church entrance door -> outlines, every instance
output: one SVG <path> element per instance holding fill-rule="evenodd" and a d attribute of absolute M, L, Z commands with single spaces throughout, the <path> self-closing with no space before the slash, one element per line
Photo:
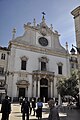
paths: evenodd
<path fill-rule="evenodd" d="M 44 78 L 43 77 L 40 81 L 40 96 L 41 100 L 45 102 L 48 98 L 48 80 Z"/>
<path fill-rule="evenodd" d="M 19 98 L 22 97 L 24 98 L 25 96 L 25 88 L 19 88 Z"/>

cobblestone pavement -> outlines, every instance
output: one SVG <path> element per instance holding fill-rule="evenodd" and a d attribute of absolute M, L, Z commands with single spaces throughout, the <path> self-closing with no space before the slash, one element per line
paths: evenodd
<path fill-rule="evenodd" d="M 65 105 L 65 107 L 62 108 L 62 106 L 59 110 L 59 112 L 60 120 L 80 120 L 80 109 L 68 109 Z M 21 108 L 20 104 L 12 104 L 11 106 L 12 110 L 10 116 L 9 115 L 9 120 L 22 120 Z M 44 120 L 48 118 L 49 112 L 49 110 L 47 104 L 44 104 L 43 107 L 42 119 Z M 36 116 L 33 116 L 33 112 L 30 116 L 30 120 L 36 120 L 37 119 Z M 1 118 L 2 114 L 0 112 L 0 120 L 1 120 Z M 1 108 L 1 104 L 0 106 Z"/>

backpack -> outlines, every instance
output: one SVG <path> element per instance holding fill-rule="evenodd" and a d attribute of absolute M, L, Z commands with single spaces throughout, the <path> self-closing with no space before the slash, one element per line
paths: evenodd
<path fill-rule="evenodd" d="M 38 102 L 37 105 L 39 108 L 43 107 L 43 106 L 42 102 Z"/>

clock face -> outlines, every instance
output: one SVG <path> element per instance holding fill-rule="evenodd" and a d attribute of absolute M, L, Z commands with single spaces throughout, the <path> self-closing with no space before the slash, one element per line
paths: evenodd
<path fill-rule="evenodd" d="M 38 41 L 39 43 L 39 44 L 43 46 L 47 46 L 48 44 L 48 40 L 46 38 L 42 37 L 41 38 L 40 37 Z"/>

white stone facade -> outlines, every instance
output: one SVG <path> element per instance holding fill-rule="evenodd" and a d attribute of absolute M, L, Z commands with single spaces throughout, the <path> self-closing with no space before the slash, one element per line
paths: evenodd
<path fill-rule="evenodd" d="M 31 24 L 24 25 L 25 31 L 23 35 L 24 36 L 18 37 L 9 42 L 9 47 L 10 53 L 8 57 L 9 61 L 7 72 L 8 72 L 7 79 L 7 93 L 12 99 L 13 100 L 17 99 L 21 96 L 31 98 L 29 97 L 34 97 L 36 98 L 41 97 L 41 98 L 45 97 L 46 99 L 51 97 L 51 98 L 59 96 L 57 94 L 56 83 L 59 79 L 64 78 L 66 78 L 70 76 L 70 68 L 69 55 L 68 51 L 61 46 L 59 40 L 59 36 L 60 36 L 57 31 L 52 31 L 52 29 L 47 26 L 45 22 L 44 16 L 43 15 L 42 21 L 39 25 L 35 25 L 35 23 L 32 27 Z M 22 64 L 25 64 L 25 66 L 23 65 L 22 67 Z"/>

